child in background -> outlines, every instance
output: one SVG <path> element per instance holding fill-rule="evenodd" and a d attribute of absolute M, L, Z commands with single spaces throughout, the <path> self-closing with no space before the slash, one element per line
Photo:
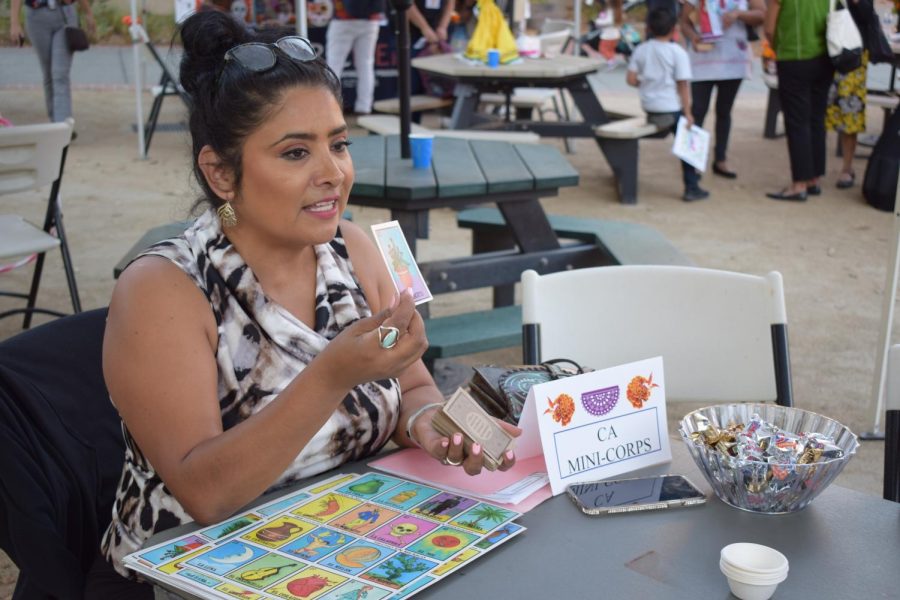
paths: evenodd
<path fill-rule="evenodd" d="M 690 126 L 694 124 L 691 112 L 690 81 L 692 77 L 689 57 L 682 47 L 672 42 L 676 21 L 675 13 L 665 8 L 654 8 L 648 13 L 647 24 L 648 40 L 637 47 L 632 55 L 627 74 L 627 84 L 638 87 L 642 107 L 645 111 L 649 122 L 674 133 L 679 117 L 684 116 Z M 710 193 L 699 187 L 699 174 L 693 166 L 682 161 L 684 188 L 683 201 L 690 202 L 707 198 Z"/>

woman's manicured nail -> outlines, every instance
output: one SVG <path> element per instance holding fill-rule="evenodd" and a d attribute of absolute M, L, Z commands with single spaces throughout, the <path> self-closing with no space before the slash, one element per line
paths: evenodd
<path fill-rule="evenodd" d="M 511 450 L 510 450 L 505 453 L 505 456 L 508 461 L 512 461 L 514 458 L 514 452 Z"/>
<path fill-rule="evenodd" d="M 458 433 L 454 433 L 453 438 L 453 444 L 456 445 L 460 445 L 462 442 L 462 437 L 461 433 L 456 432 Z"/>
<path fill-rule="evenodd" d="M 478 456 L 481 452 L 481 445 L 476 443 L 474 444 L 473 444 L 471 448 L 471 452 L 473 456 Z"/>
<path fill-rule="evenodd" d="M 449 440 L 445 439 L 444 438 L 441 442 L 441 447 L 446 449 L 449 445 Z"/>

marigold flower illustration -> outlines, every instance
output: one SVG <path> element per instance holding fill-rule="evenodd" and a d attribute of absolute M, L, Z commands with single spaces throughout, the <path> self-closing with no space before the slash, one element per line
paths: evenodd
<path fill-rule="evenodd" d="M 626 392 L 626 397 L 635 409 L 643 408 L 643 404 L 649 400 L 652 388 L 659 387 L 658 384 L 654 384 L 652 380 L 652 372 L 649 377 L 644 377 L 639 375 L 634 377 L 628 384 Z"/>
<path fill-rule="evenodd" d="M 561 394 L 554 400 L 548 399 L 549 408 L 545 410 L 544 414 L 552 413 L 552 418 L 565 427 L 570 423 L 575 411 L 575 403 L 573 398 L 566 394 Z"/>

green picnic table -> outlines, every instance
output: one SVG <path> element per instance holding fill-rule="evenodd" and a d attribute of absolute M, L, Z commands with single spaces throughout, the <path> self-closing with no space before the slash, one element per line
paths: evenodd
<path fill-rule="evenodd" d="M 432 209 L 468 207 L 477 204 L 493 203 L 499 207 L 517 249 L 481 253 L 477 247 L 471 256 L 421 263 L 420 268 L 433 294 L 484 287 L 495 287 L 495 306 L 512 304 L 511 287 L 526 269 L 550 272 L 597 263 L 596 245 L 581 243 L 562 245 L 539 201 L 543 197 L 557 196 L 561 187 L 578 185 L 579 174 L 556 148 L 545 145 L 435 137 L 431 169 L 414 169 L 410 159 L 400 158 L 399 136 L 372 136 L 355 138 L 351 151 L 356 173 L 349 204 L 390 209 L 392 219 L 399 222 L 412 251 L 416 253 L 416 240 L 428 238 L 428 214 Z"/>

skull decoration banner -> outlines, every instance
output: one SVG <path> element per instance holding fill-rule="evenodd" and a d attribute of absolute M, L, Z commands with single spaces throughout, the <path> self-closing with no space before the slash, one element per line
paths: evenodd
<path fill-rule="evenodd" d="M 570 484 L 597 481 L 672 460 L 667 427 L 664 374 L 662 356 L 605 369 L 594 371 L 533 386 L 529 392 L 519 424 L 524 431 L 517 441 L 516 455 L 522 459 L 543 453 L 553 495 L 560 494 Z"/>

